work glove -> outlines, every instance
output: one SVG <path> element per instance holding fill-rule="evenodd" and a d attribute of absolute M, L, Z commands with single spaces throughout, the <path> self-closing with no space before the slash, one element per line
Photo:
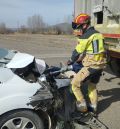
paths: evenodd
<path fill-rule="evenodd" d="M 72 65 L 67 66 L 69 65 L 65 66 L 61 68 L 61 72 L 65 72 L 73 69 Z"/>

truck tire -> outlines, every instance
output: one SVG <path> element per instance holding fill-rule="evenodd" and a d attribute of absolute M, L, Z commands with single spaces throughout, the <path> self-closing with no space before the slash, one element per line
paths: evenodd
<path fill-rule="evenodd" d="M 115 58 L 111 58 L 110 65 L 110 67 L 113 73 L 114 74 L 118 76 L 120 76 L 120 59 Z"/>
<path fill-rule="evenodd" d="M 37 129 L 44 129 L 44 126 L 42 121 L 40 117 L 34 112 L 30 110 L 17 110 L 13 111 L 9 111 L 11 112 L 5 114 L 4 116 L 3 114 L 1 118 L 0 116 L 0 129 L 19 129 L 17 128 L 21 129 L 25 129 L 23 128 L 28 129 L 34 129 L 32 128 Z"/>

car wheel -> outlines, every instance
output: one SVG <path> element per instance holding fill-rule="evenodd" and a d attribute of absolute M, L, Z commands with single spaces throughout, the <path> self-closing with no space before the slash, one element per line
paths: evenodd
<path fill-rule="evenodd" d="M 0 129 L 44 129 L 43 123 L 41 119 L 35 112 L 28 110 L 15 110 L 17 111 L 12 111 L 4 115 L 0 118 Z"/>
<path fill-rule="evenodd" d="M 112 71 L 116 76 L 120 76 L 120 59 L 115 58 L 111 58 L 110 67 Z"/>

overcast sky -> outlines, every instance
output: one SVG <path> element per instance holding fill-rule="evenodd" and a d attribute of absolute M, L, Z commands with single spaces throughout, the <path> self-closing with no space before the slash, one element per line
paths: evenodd
<path fill-rule="evenodd" d="M 17 26 L 22 24 L 22 25 L 27 23 L 27 19 L 30 15 L 31 16 L 35 14 L 38 14 L 42 16 L 44 21 L 50 24 L 56 24 L 58 22 L 62 22 L 64 18 L 65 17 L 73 14 L 73 10 L 74 4 L 73 6 L 74 0 L 0 0 L 0 23 L 3 22 L 5 23 L 7 27 L 17 27 Z"/>

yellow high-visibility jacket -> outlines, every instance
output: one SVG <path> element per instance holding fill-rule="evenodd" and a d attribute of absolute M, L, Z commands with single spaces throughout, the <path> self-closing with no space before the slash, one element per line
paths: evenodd
<path fill-rule="evenodd" d="M 72 56 L 74 59 L 78 57 L 78 55 L 83 54 L 85 55 L 82 62 L 83 64 L 83 66 L 91 67 L 96 68 L 98 68 L 102 66 L 106 63 L 105 54 L 104 42 L 104 38 L 102 34 L 101 34 L 97 31 L 93 28 L 95 27 L 90 27 L 83 35 L 77 38 L 78 42 L 78 43 L 74 51 Z"/>

